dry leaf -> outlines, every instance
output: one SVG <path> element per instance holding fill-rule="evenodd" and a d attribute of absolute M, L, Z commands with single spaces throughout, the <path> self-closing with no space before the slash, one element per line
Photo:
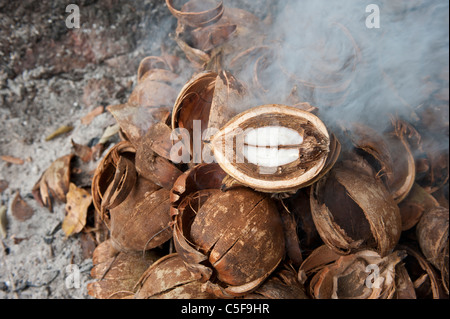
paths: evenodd
<path fill-rule="evenodd" d="M 84 125 L 89 125 L 95 117 L 103 113 L 104 111 L 104 107 L 102 106 L 98 106 L 81 119 L 81 123 Z"/>
<path fill-rule="evenodd" d="M 65 125 L 61 126 L 45 138 L 45 141 L 49 141 L 61 135 L 71 131 L 73 130 L 73 126 L 70 126 Z"/>
<path fill-rule="evenodd" d="M 14 198 L 11 206 L 12 214 L 17 220 L 22 221 L 23 221 L 27 220 L 33 216 L 34 210 L 24 201 L 20 195 L 19 191 Z"/>
<path fill-rule="evenodd" d="M 7 155 L 4 155 L 0 157 L 3 161 L 13 164 L 19 165 L 23 165 L 24 164 L 24 160 L 22 159 Z"/>
<path fill-rule="evenodd" d="M 7 223 L 6 212 L 7 210 L 5 206 L 0 206 L 0 238 L 6 238 L 7 234 Z"/>
<path fill-rule="evenodd" d="M 92 202 L 92 197 L 89 192 L 83 189 L 78 187 L 74 184 L 70 182 L 69 191 L 66 196 L 67 200 L 66 207 L 65 207 L 67 214 L 62 224 L 62 228 L 67 236 L 78 233 L 85 227 L 86 221 L 87 211 Z"/>
<path fill-rule="evenodd" d="M 81 160 L 86 163 L 92 160 L 93 156 L 93 150 L 89 147 L 87 145 L 83 145 L 75 143 L 72 138 L 71 142 L 74 149 L 74 154 L 79 157 L 80 157 Z"/>
<path fill-rule="evenodd" d="M 53 201 L 56 200 L 61 202 L 65 202 L 67 193 L 69 189 L 70 177 L 70 164 L 74 154 L 70 154 L 59 158 L 52 163 L 50 167 L 46 170 L 38 181 L 34 186 L 32 190 L 33 197 L 43 206 L 46 206 L 52 213 L 53 209 Z"/>
<path fill-rule="evenodd" d="M 120 128 L 119 124 L 115 124 L 106 128 L 103 134 L 98 143 L 99 144 L 104 144 L 110 140 L 113 136 L 119 132 Z"/>

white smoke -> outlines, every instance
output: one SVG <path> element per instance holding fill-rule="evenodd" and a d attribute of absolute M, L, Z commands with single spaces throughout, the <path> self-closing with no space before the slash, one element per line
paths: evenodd
<path fill-rule="evenodd" d="M 388 122 L 386 114 L 395 114 L 409 118 L 414 118 L 416 110 L 430 99 L 429 84 L 441 77 L 449 66 L 449 5 L 448 1 L 363 1 L 359 0 L 329 1 L 306 0 L 284 2 L 270 32 L 274 43 L 278 45 L 284 68 L 306 83 L 314 84 L 315 88 L 303 87 L 305 98 L 310 98 L 310 102 L 320 108 L 320 116 L 326 120 L 334 122 L 339 119 L 362 122 L 376 126 Z M 378 5 L 380 22 L 379 28 L 368 28 L 365 23 L 370 13 L 366 13 L 366 7 L 371 4 Z M 273 83 L 276 92 L 289 90 L 292 85 L 275 75 Z"/>

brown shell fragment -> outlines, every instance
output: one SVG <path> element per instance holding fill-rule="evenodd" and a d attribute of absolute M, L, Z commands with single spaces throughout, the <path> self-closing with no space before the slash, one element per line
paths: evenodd
<path fill-rule="evenodd" d="M 169 191 L 144 178 L 136 173 L 135 166 L 135 150 L 131 143 L 125 141 L 117 144 L 109 151 L 100 163 L 93 177 L 92 195 L 95 208 L 110 229 L 112 243 L 118 251 L 140 250 L 147 250 L 158 246 L 171 238 L 171 232 L 168 228 L 170 220 L 169 207 L 170 209 Z"/>
<path fill-rule="evenodd" d="M 138 84 L 133 90 L 126 103 L 117 105 L 111 105 L 106 108 L 115 118 L 127 140 L 131 141 L 136 147 L 139 140 L 147 131 L 153 125 L 159 122 L 165 122 L 169 116 L 170 112 L 170 108 L 174 103 L 177 90 L 179 76 L 175 73 L 178 63 L 178 58 L 171 56 L 164 56 L 160 57 L 150 56 L 143 59 L 140 63 L 137 76 L 138 80 Z"/>
<path fill-rule="evenodd" d="M 381 133 L 367 126 L 357 123 L 352 124 L 350 137 L 355 147 L 363 152 L 368 160 L 377 172 L 377 176 L 383 180 L 390 191 L 396 203 L 400 202 L 406 197 L 413 186 L 416 172 L 415 161 L 411 148 L 407 140 L 406 126 L 407 124 L 399 120 L 392 120 L 393 124 L 392 131 L 388 131 Z"/>
<path fill-rule="evenodd" d="M 384 257 L 373 251 L 369 250 L 363 250 L 349 255 L 341 256 L 334 253 L 328 248 L 323 246 L 318 248 L 308 257 L 300 268 L 311 280 L 307 283 L 311 297 L 315 299 L 391 299 L 395 298 L 397 290 L 398 278 L 397 272 L 401 273 L 401 280 L 407 280 L 404 270 L 400 270 L 403 266 L 400 262 L 407 254 L 403 251 L 396 251 Z M 404 291 L 404 287 L 401 287 L 401 291 Z"/>
<path fill-rule="evenodd" d="M 399 204 L 399 206 L 402 222 L 402 231 L 410 229 L 416 225 L 419 221 L 423 214 L 423 212 L 435 207 L 439 206 L 439 202 L 430 194 L 425 191 L 422 187 L 415 183 L 407 197 Z"/>
<path fill-rule="evenodd" d="M 344 167 L 335 167 L 329 174 L 314 185 L 310 194 L 311 210 L 314 222 L 321 237 L 325 244 L 337 252 L 346 254 L 357 248 L 375 248 L 384 257 L 391 252 L 399 240 L 401 232 L 401 219 L 399 209 L 384 185 L 373 176 L 364 174 L 356 170 L 352 170 Z"/>
<path fill-rule="evenodd" d="M 430 193 L 433 193 L 448 184 L 450 168 L 449 163 L 449 152 L 448 148 L 443 148 L 443 143 L 440 138 L 440 137 L 429 133 L 430 134 L 422 134 L 420 143 L 419 152 L 421 155 L 420 159 L 424 162 L 426 169 L 417 177 L 417 182 Z M 442 137 L 445 141 L 446 137 Z M 448 131 L 448 125 L 447 127 L 447 133 Z"/>
<path fill-rule="evenodd" d="M 295 220 L 297 226 L 296 230 L 300 248 L 308 256 L 314 249 L 324 244 L 323 243 L 315 226 L 311 212 L 310 195 L 311 188 L 302 188 L 295 194 L 286 199 L 282 200 L 289 210 Z"/>
<path fill-rule="evenodd" d="M 408 244 L 404 244 L 398 245 L 398 249 L 406 251 L 408 255 L 403 261 L 406 269 L 413 283 L 415 294 L 418 299 L 437 299 L 448 298 L 448 294 L 444 293 L 444 288 L 435 269 L 426 259 L 420 251 L 420 248 L 415 244 L 410 243 Z"/>
<path fill-rule="evenodd" d="M 107 208 L 115 207 L 125 200 L 133 187 L 136 180 L 136 174 L 132 160 L 133 161 L 135 154 L 135 149 L 130 142 L 124 141 L 112 147 L 103 158 L 99 164 L 94 174 L 92 182 L 92 195 L 94 207 L 104 220 Z M 121 162 L 119 167 L 119 160 Z"/>
<path fill-rule="evenodd" d="M 194 124 L 195 126 L 196 134 L 200 134 L 201 139 L 202 132 L 208 128 L 208 121 L 209 119 L 217 74 L 214 72 L 205 71 L 193 76 L 182 88 L 174 104 L 172 112 L 171 125 L 173 130 L 179 128 L 186 129 L 189 134 L 189 145 L 185 145 L 192 155 L 194 148 Z"/>
<path fill-rule="evenodd" d="M 299 283 L 297 271 L 287 265 L 283 265 L 270 276 L 264 283 L 251 293 L 244 296 L 244 299 L 309 299 L 306 293 L 303 284 Z"/>
<path fill-rule="evenodd" d="M 436 207 L 426 211 L 417 225 L 417 235 L 421 250 L 428 261 L 440 271 L 442 281 L 447 294 L 449 293 L 449 241 L 448 237 L 449 227 L 449 212 L 448 208 Z"/>
<path fill-rule="evenodd" d="M 164 256 L 149 267 L 141 277 L 137 285 L 138 289 L 134 297 L 136 299 L 214 299 L 215 296 L 207 292 L 200 281 L 198 276 L 191 272 L 186 268 L 182 259 L 175 253 Z"/>
<path fill-rule="evenodd" d="M 142 251 L 154 248 L 164 243 L 172 237 L 169 227 L 170 219 L 169 208 L 170 210 L 169 191 L 162 188 L 155 190 L 154 184 L 141 178 L 137 181 L 136 185 L 125 201 L 115 208 L 110 210 L 110 227 L 111 237 L 113 244 L 118 250 L 125 251 Z"/>
<path fill-rule="evenodd" d="M 140 139 L 151 126 L 161 121 L 165 121 L 170 113 L 169 107 L 148 106 L 150 107 L 136 106 L 128 104 L 112 105 L 107 107 L 107 109 L 114 117 L 119 125 L 122 132 L 125 136 L 125 138 L 131 142 L 136 146 L 138 145 Z"/>
<path fill-rule="evenodd" d="M 135 158 L 136 171 L 143 177 L 152 181 L 158 185 L 169 190 L 171 189 L 175 181 L 182 173 L 170 160 L 170 153 L 172 146 L 171 139 L 170 141 L 171 132 L 170 128 L 165 124 L 160 122 L 150 127 L 150 128 L 141 139 L 136 149 L 136 160 Z"/>
<path fill-rule="evenodd" d="M 201 27 L 215 22 L 220 19 L 224 11 L 224 7 L 222 1 L 215 3 L 215 6 L 213 6 L 214 1 L 190 1 L 185 4 L 181 10 L 177 10 L 173 5 L 173 0 L 166 0 L 166 4 L 171 13 L 178 19 L 181 23 L 191 27 Z"/>
<path fill-rule="evenodd" d="M 142 59 L 139 65 L 137 73 L 138 84 L 150 78 L 153 80 L 161 82 L 166 82 L 170 83 L 178 78 L 178 74 L 174 73 L 178 66 L 178 58 L 174 56 L 149 56 L 143 59 Z"/>
<path fill-rule="evenodd" d="M 202 141 L 208 138 L 215 133 L 234 116 L 239 113 L 244 98 L 247 94 L 245 87 L 227 71 L 222 71 L 218 74 L 210 71 L 204 71 L 192 77 L 184 86 L 181 90 L 175 102 L 172 113 L 171 124 L 173 130 L 182 129 L 186 130 L 188 134 L 188 138 L 184 141 L 186 149 L 190 151 L 193 163 L 209 162 L 213 161 L 205 158 Z"/>
<path fill-rule="evenodd" d="M 96 280 L 87 285 L 89 295 L 98 299 L 122 299 L 134 295 L 136 289 L 135 287 L 140 277 L 150 265 L 158 259 L 158 254 L 154 252 L 147 252 L 144 256 L 139 252 L 131 252 L 127 253 L 121 252 L 117 253 L 113 248 L 109 239 L 96 247 L 93 256 L 93 267 L 91 271 L 91 276 Z"/>
<path fill-rule="evenodd" d="M 209 69 L 214 70 L 229 69 L 226 59 L 236 53 L 248 47 L 260 44 L 263 40 L 261 22 L 256 16 L 245 10 L 230 7 L 224 8 L 221 3 L 214 9 L 213 4 L 209 5 L 210 1 L 206 1 L 206 6 L 204 1 L 192 0 L 184 5 L 181 11 L 174 10 L 169 0 L 167 3 L 173 15 L 178 19 L 178 23 L 175 40 L 193 66 L 200 69 Z M 196 15 L 203 16 L 201 23 L 191 21 Z M 198 12 L 208 8 L 212 9 L 208 11 Z"/>
<path fill-rule="evenodd" d="M 219 165 L 214 163 L 210 164 L 202 163 L 204 164 L 199 164 L 183 173 L 176 181 L 170 192 L 171 210 L 171 216 L 176 216 L 178 213 L 178 207 L 183 200 L 189 195 L 201 190 L 214 189 L 219 189 L 222 184 L 222 180 L 226 177 L 226 173 L 221 169 Z"/>
<path fill-rule="evenodd" d="M 204 190 L 193 194 L 182 201 L 178 208 L 178 213 L 175 217 L 174 232 L 174 239 L 175 247 L 180 256 L 186 263 L 189 270 L 201 275 L 203 281 L 207 281 L 207 288 L 219 297 L 229 297 L 243 295 L 259 286 L 270 274 L 276 267 L 284 256 L 284 240 L 282 224 L 275 205 L 270 199 L 249 189 L 240 188 L 224 192 L 217 190 Z"/>

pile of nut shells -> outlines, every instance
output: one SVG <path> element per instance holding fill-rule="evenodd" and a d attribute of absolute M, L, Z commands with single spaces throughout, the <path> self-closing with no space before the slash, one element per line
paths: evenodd
<path fill-rule="evenodd" d="M 321 108 L 303 100 L 293 91 L 275 104 L 265 103 L 268 90 L 264 82 L 270 63 L 281 57 L 264 42 L 264 22 L 245 10 L 224 7 L 222 3 L 214 3 L 206 10 L 201 9 L 205 1 L 189 1 L 180 9 L 175 8 L 171 0 L 165 0 L 169 10 L 178 20 L 175 40 L 187 58 L 165 54 L 143 58 L 137 71 L 138 83 L 126 103 L 107 107 L 120 125 L 121 141 L 110 149 L 99 164 L 92 181 L 92 195 L 96 212 L 109 230 L 109 237 L 94 250 L 92 276 L 95 280 L 87 285 L 89 294 L 96 298 L 171 298 L 211 298 L 320 299 L 327 298 L 389 299 L 448 298 L 448 225 L 448 151 L 433 146 L 443 127 L 430 123 L 430 115 L 436 113 L 433 103 L 423 109 L 428 115 L 414 122 L 398 117 L 386 117 L 388 130 L 381 132 L 364 123 L 352 123 L 331 128 L 320 120 Z M 251 163 L 249 152 L 243 154 L 246 160 L 239 164 L 223 159 L 219 138 L 225 131 L 238 138 L 237 128 L 249 127 L 268 132 L 285 130 L 294 137 L 300 136 L 300 145 L 290 143 L 262 146 L 293 150 L 297 157 L 290 162 L 273 164 L 259 159 Z M 344 89 L 330 88 L 330 98 L 341 99 Z M 241 72 L 250 65 L 254 72 L 250 77 Z M 234 143 L 230 151 L 236 156 L 239 151 Z M 192 70 L 190 79 L 185 80 L 186 70 Z M 293 87 L 302 88 L 301 83 L 293 80 Z M 256 151 L 256 156 L 264 157 L 264 151 Z"/>

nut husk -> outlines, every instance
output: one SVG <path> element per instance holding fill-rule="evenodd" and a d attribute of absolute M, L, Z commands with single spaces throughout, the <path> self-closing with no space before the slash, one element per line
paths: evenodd
<path fill-rule="evenodd" d="M 403 261 L 406 269 L 413 283 L 415 294 L 418 299 L 447 299 L 449 295 L 445 293 L 443 285 L 439 275 L 434 268 L 426 259 L 421 252 L 416 242 L 398 245 L 397 249 L 406 251 L 408 255 Z"/>
<path fill-rule="evenodd" d="M 377 173 L 377 177 L 383 180 L 395 201 L 399 203 L 407 196 L 414 184 L 416 167 L 414 157 L 407 139 L 408 124 L 397 119 L 392 119 L 392 130 L 381 133 L 374 129 L 365 125 L 358 123 L 353 123 L 351 127 L 351 131 L 347 131 L 355 147 L 366 157 Z"/>
<path fill-rule="evenodd" d="M 229 121 L 219 132 L 212 136 L 208 144 L 212 150 L 215 158 L 224 171 L 240 184 L 250 187 L 261 192 L 278 193 L 292 192 L 312 184 L 322 177 L 334 164 L 340 152 L 340 144 L 334 136 L 329 134 L 327 129 L 320 119 L 311 113 L 292 107 L 275 104 L 271 104 L 252 108 L 239 114 Z M 281 130 L 290 135 L 264 133 L 258 134 L 258 130 L 268 130 L 274 129 Z M 250 141 L 250 135 L 258 135 L 257 141 Z M 268 136 L 269 142 L 259 138 L 264 136 Z M 265 155 L 266 151 L 270 152 L 271 156 Z"/>
<path fill-rule="evenodd" d="M 138 84 L 133 90 L 126 103 L 117 105 L 111 105 L 106 108 L 114 117 L 119 125 L 122 133 L 126 140 L 129 140 L 136 148 L 142 136 L 155 124 L 159 122 L 166 122 L 170 114 L 170 109 L 175 100 L 180 77 L 175 73 L 178 65 L 178 58 L 166 55 L 161 57 L 151 56 L 144 58 L 140 63 L 137 76 Z"/>
<path fill-rule="evenodd" d="M 199 164 L 183 173 L 176 181 L 170 193 L 171 209 L 171 216 L 174 216 L 178 214 L 178 208 L 180 204 L 185 198 L 194 193 L 201 190 L 216 189 L 220 189 L 223 179 L 227 176 L 217 163 L 212 163 L 210 164 L 204 163 L 203 164 Z"/>
<path fill-rule="evenodd" d="M 449 288 L 449 241 L 448 237 L 449 225 L 449 212 L 448 208 L 436 207 L 425 212 L 417 225 L 417 236 L 420 247 L 424 255 L 430 263 L 436 267 L 440 272 L 442 281 L 447 294 L 449 293 L 448 286 Z"/>
<path fill-rule="evenodd" d="M 94 206 L 110 230 L 112 243 L 115 248 L 120 251 L 138 250 L 140 251 L 150 249 L 158 246 L 171 238 L 171 232 L 168 228 L 170 221 L 170 211 L 169 190 L 162 188 L 150 181 L 137 174 L 134 163 L 135 155 L 135 150 L 130 142 L 125 141 L 117 144 L 110 150 L 99 164 L 93 178 L 92 191 Z"/>
<path fill-rule="evenodd" d="M 242 9 L 229 7 L 225 8 L 221 2 L 191 0 L 184 4 L 181 10 L 174 9 L 172 1 L 165 0 L 171 12 L 178 20 L 175 40 L 193 66 L 200 69 L 210 69 L 215 70 L 226 69 L 230 69 L 228 62 L 224 60 L 238 52 L 252 46 L 260 44 L 264 39 L 264 30 L 261 22 L 254 14 Z"/>
<path fill-rule="evenodd" d="M 176 9 L 173 4 L 173 0 L 166 0 L 166 4 L 169 10 L 178 20 L 187 25 L 191 27 L 201 27 L 215 22 L 220 19 L 223 13 L 224 9 L 223 3 L 222 1 L 214 3 L 216 4 L 212 7 L 213 1 L 206 1 L 208 4 L 202 3 L 199 1 L 190 1 L 186 3 L 180 11 Z M 209 10 L 204 8 L 210 6 Z"/>
<path fill-rule="evenodd" d="M 423 212 L 435 207 L 439 206 L 438 201 L 430 194 L 425 191 L 422 187 L 415 183 L 412 188 L 408 195 L 399 205 L 401 215 L 402 223 L 402 231 L 408 230 L 415 226 L 419 221 L 423 214 Z"/>
<path fill-rule="evenodd" d="M 149 129 L 140 140 L 136 148 L 135 166 L 138 174 L 147 179 L 152 181 L 159 186 L 170 190 L 176 180 L 182 173 L 182 172 L 175 164 L 170 161 L 170 153 L 172 146 L 170 138 L 171 132 L 170 127 L 163 123 L 159 122 L 149 128 Z"/>
<path fill-rule="evenodd" d="M 270 198 L 246 188 L 238 188 L 224 192 L 216 189 L 202 190 L 187 197 L 178 205 L 178 213 L 174 218 L 173 234 L 175 247 L 180 256 L 186 263 L 189 270 L 200 275 L 210 291 L 219 297 L 227 298 L 246 294 L 260 285 L 278 265 L 284 256 L 284 239 L 282 223 L 276 207 Z"/>
<path fill-rule="evenodd" d="M 321 246 L 314 251 L 304 262 L 300 268 L 300 274 L 310 279 L 308 284 L 311 297 L 315 299 L 393 299 L 396 295 L 396 291 L 398 287 L 397 273 L 401 272 L 401 283 L 403 284 L 405 272 L 398 269 L 404 266 L 399 262 L 407 255 L 404 251 L 396 251 L 390 254 L 385 257 L 381 257 L 377 252 L 370 250 L 362 250 L 353 254 L 342 256 L 334 252 L 325 246 Z M 401 286 L 400 288 L 403 292 L 405 288 Z"/>
<path fill-rule="evenodd" d="M 364 248 L 375 248 L 383 258 L 391 253 L 398 242 L 401 234 L 401 219 L 398 207 L 384 185 L 372 175 L 367 175 L 358 170 L 340 166 L 332 169 L 328 175 L 312 186 L 310 196 L 312 216 L 318 232 L 326 245 L 338 253 L 347 254 L 353 250 Z"/>
<path fill-rule="evenodd" d="M 297 273 L 290 265 L 283 264 L 260 286 L 253 292 L 244 296 L 244 299 L 309 299 L 306 293 L 303 285 L 299 282 Z"/>
<path fill-rule="evenodd" d="M 311 186 L 306 188 L 302 188 L 293 195 L 287 198 L 282 200 L 290 211 L 297 225 L 296 230 L 299 241 L 299 245 L 306 256 L 309 255 L 312 251 L 322 245 L 323 243 L 314 223 L 311 211 L 310 196 Z"/>
<path fill-rule="evenodd" d="M 138 289 L 134 297 L 136 299 L 213 299 L 215 296 L 207 292 L 199 279 L 201 277 L 189 271 L 185 266 L 182 258 L 175 253 L 163 257 L 151 265 L 143 274 L 137 284 Z"/>
<path fill-rule="evenodd" d="M 135 286 L 141 276 L 149 266 L 159 258 L 157 253 L 152 251 L 147 252 L 143 255 L 139 252 L 118 252 L 113 248 L 110 240 L 107 240 L 96 247 L 93 254 L 93 267 L 91 271 L 91 275 L 96 281 L 87 284 L 88 294 L 98 299 L 119 299 L 134 295 L 136 291 Z"/>
<path fill-rule="evenodd" d="M 203 144 L 200 142 L 208 138 L 217 131 L 239 112 L 242 107 L 243 97 L 247 95 L 246 89 L 233 75 L 226 71 L 217 72 L 205 71 L 193 76 L 183 87 L 176 100 L 172 111 L 171 124 L 173 130 L 186 130 L 189 136 L 184 140 L 185 146 L 192 156 L 193 163 L 200 163 L 205 161 L 203 154 Z"/>

